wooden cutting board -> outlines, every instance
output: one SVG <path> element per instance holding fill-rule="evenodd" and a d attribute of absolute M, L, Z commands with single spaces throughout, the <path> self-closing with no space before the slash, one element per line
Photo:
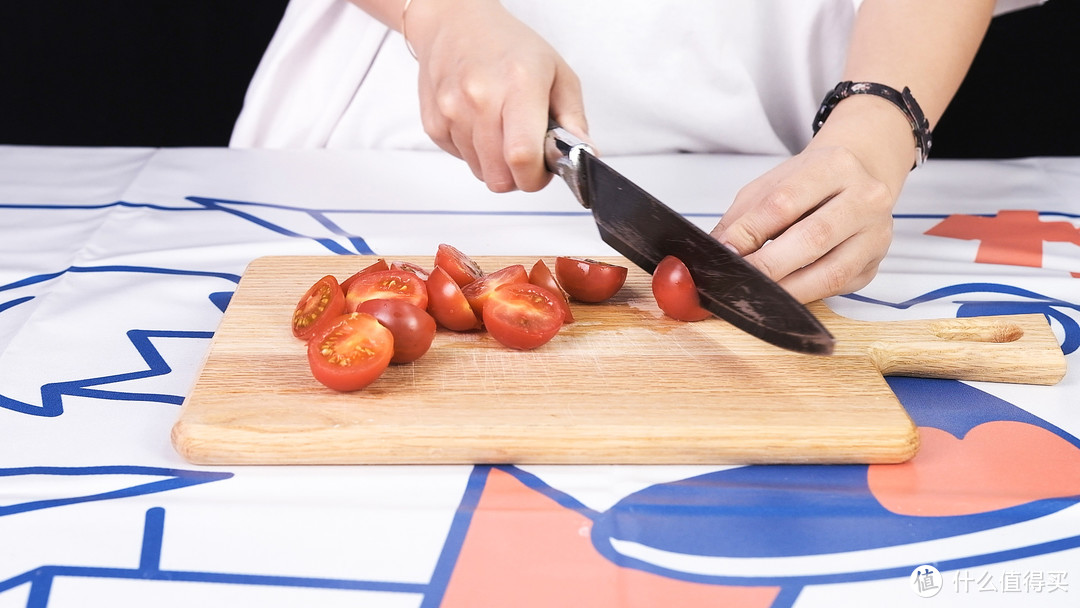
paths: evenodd
<path fill-rule="evenodd" d="M 343 279 L 376 259 L 362 256 L 262 257 L 249 265 L 214 336 L 201 371 L 172 431 L 173 445 L 183 457 L 196 464 L 539 463 L 739 464 L 744 463 L 896 463 L 913 457 L 918 447 L 917 429 L 884 380 L 883 374 L 993 381 L 1054 384 L 1065 375 L 1065 358 L 1044 316 L 1030 315 L 921 321 L 861 322 L 835 315 L 818 301 L 811 308 L 838 340 L 835 353 L 828 357 L 791 353 L 758 340 L 715 318 L 688 324 L 663 317 L 651 296 L 650 277 L 620 257 L 603 259 L 630 267 L 625 287 L 604 304 L 574 304 L 574 318 L 551 342 L 531 352 L 511 351 L 483 332 L 461 333 L 440 330 L 430 351 L 415 363 L 393 366 L 365 390 L 345 394 L 326 389 L 310 376 L 304 343 L 290 335 L 291 312 L 306 289 L 326 273 Z M 487 272 L 515 262 L 530 266 L 539 258 L 477 257 Z M 429 268 L 433 258 L 405 258 Z"/>

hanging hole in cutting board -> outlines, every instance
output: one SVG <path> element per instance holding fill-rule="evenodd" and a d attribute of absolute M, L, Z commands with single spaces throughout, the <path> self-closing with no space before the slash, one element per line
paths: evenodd
<path fill-rule="evenodd" d="M 956 319 L 948 319 L 932 323 L 929 328 L 930 332 L 942 340 L 999 343 L 1015 342 L 1023 337 L 1024 333 L 1022 328 L 1014 324 L 1006 322 L 996 323 L 987 323 L 986 317 L 978 320 Z"/>

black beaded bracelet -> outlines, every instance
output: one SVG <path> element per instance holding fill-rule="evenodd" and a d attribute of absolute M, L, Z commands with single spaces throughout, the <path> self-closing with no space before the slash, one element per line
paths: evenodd
<path fill-rule="evenodd" d="M 929 154 L 932 143 L 930 126 L 920 107 L 906 86 L 901 92 L 891 87 L 879 83 L 843 81 L 827 94 L 821 104 L 813 124 L 813 133 L 816 135 L 836 105 L 844 99 L 857 94 L 869 94 L 879 96 L 893 103 L 905 116 L 911 125 L 916 142 L 916 153 L 913 169 L 924 163 Z"/>

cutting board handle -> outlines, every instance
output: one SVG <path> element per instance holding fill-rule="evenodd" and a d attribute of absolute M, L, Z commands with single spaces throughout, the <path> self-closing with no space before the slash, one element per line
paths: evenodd
<path fill-rule="evenodd" d="M 884 376 L 909 376 L 979 381 L 1050 385 L 1059 382 L 1066 373 L 1065 357 L 1044 315 L 1026 314 L 933 320 L 899 321 L 876 324 L 874 331 L 880 338 L 869 345 L 868 354 Z"/>

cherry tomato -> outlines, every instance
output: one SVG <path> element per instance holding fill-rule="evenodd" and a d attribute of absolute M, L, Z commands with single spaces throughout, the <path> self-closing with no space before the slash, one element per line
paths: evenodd
<path fill-rule="evenodd" d="M 390 269 L 410 271 L 425 281 L 429 278 L 429 272 L 419 265 L 408 261 L 397 260 L 390 263 Z"/>
<path fill-rule="evenodd" d="M 345 296 L 335 277 L 327 275 L 311 286 L 297 304 L 292 317 L 292 333 L 298 338 L 305 340 L 327 325 L 327 323 L 344 312 L 345 306 Z"/>
<path fill-rule="evenodd" d="M 462 287 L 482 277 L 484 273 L 476 262 L 459 250 L 449 244 L 439 244 L 435 258 L 434 265 L 443 268 L 458 285 Z"/>
<path fill-rule="evenodd" d="M 436 323 L 433 317 L 423 310 L 401 299 L 375 299 L 362 302 L 357 309 L 357 313 L 366 313 L 373 316 L 393 334 L 393 354 L 390 363 L 407 363 L 417 360 L 429 350 L 436 333 Z"/>
<path fill-rule="evenodd" d="M 584 302 L 594 303 L 606 301 L 616 294 L 626 281 L 627 268 L 622 266 L 585 258 L 569 257 L 556 257 L 555 275 L 559 283 L 572 299 Z"/>
<path fill-rule="evenodd" d="M 560 304 L 561 297 L 542 287 L 528 283 L 502 284 L 492 291 L 483 309 L 484 324 L 491 336 L 507 347 L 522 350 L 534 349 L 550 341 L 558 332 L 563 324 L 563 311 Z"/>
<path fill-rule="evenodd" d="M 368 273 L 378 271 L 389 270 L 390 267 L 384 259 L 380 258 L 380 259 L 349 277 L 343 281 L 341 283 L 342 290 L 347 293 L 349 288 L 358 276 Z"/>
<path fill-rule="evenodd" d="M 428 297 L 425 282 L 410 271 L 390 269 L 390 270 L 369 272 L 359 275 L 346 293 L 345 312 L 354 312 L 361 302 L 372 299 L 403 299 L 421 309 L 427 309 Z"/>
<path fill-rule="evenodd" d="M 479 320 L 483 321 L 483 307 L 492 292 L 501 285 L 516 283 L 528 283 L 528 274 L 523 265 L 515 264 L 489 273 L 462 287 L 463 293 Z"/>
<path fill-rule="evenodd" d="M 429 298 L 428 307 L 428 312 L 434 317 L 438 324 L 452 331 L 468 331 L 480 328 L 480 321 L 459 286 L 450 276 L 447 272 L 437 265 L 432 271 L 426 283 Z"/>
<path fill-rule="evenodd" d="M 546 263 L 542 260 L 538 260 L 533 266 L 529 273 L 529 282 L 544 288 L 557 295 L 561 296 L 561 306 L 564 314 L 563 323 L 573 323 L 574 319 L 568 297 Z"/>
<path fill-rule="evenodd" d="M 658 306 L 668 316 L 679 321 L 700 321 L 713 315 L 700 305 L 700 298 L 693 279 L 684 263 L 677 257 L 669 255 L 662 259 L 654 271 L 651 284 L 653 294 Z"/>
<path fill-rule="evenodd" d="M 365 313 L 352 313 L 337 317 L 321 332 L 309 339 L 307 351 L 309 364 L 313 377 L 324 385 L 335 390 L 345 392 L 362 389 L 378 378 L 388 366 L 393 355 L 394 346 L 392 333 L 373 316 Z"/>

